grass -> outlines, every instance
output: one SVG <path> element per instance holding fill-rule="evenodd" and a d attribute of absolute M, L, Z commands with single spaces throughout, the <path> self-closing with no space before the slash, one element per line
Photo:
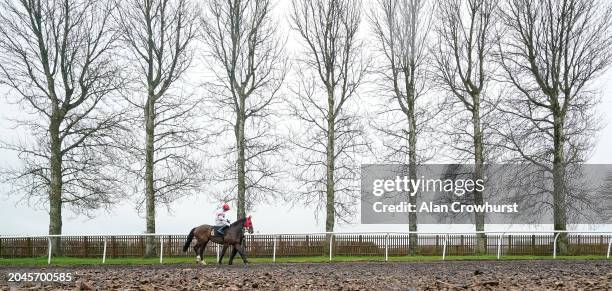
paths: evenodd
<path fill-rule="evenodd" d="M 52 260 L 52 265 L 61 266 L 86 265 L 100 265 L 102 262 L 101 258 L 54 257 Z M 12 258 L 10 259 L 0 258 L 0 265 L 9 266 L 43 266 L 47 265 L 47 257 L 37 257 L 35 258 Z M 159 258 L 107 258 L 106 265 L 140 265 L 159 264 Z M 277 257 L 276 263 L 329 263 L 329 257 L 325 256 L 312 256 L 310 257 Z M 334 256 L 331 262 L 379 262 L 384 261 L 384 256 Z M 442 260 L 441 256 L 390 256 L 388 261 L 397 262 L 429 262 Z M 492 255 L 474 255 L 470 256 L 447 256 L 445 260 L 452 261 L 489 260 L 497 260 L 496 256 Z M 553 256 L 539 256 L 524 255 L 520 256 L 502 256 L 500 260 L 553 260 Z M 605 260 L 606 256 L 596 255 L 590 255 L 586 256 L 557 256 L 556 260 Z M 195 259 L 191 257 L 168 257 L 163 259 L 163 264 L 195 263 Z M 250 263 L 272 263 L 272 258 L 250 258 Z M 215 264 L 216 257 L 206 257 L 207 264 Z M 235 260 L 235 264 L 242 264 L 241 260 L 238 256 Z M 227 264 L 227 257 L 223 262 Z"/>

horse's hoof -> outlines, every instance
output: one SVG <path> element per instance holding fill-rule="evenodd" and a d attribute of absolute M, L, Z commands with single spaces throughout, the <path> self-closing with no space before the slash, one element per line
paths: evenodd
<path fill-rule="evenodd" d="M 202 265 L 207 265 L 205 261 L 203 259 L 201 262 Z"/>

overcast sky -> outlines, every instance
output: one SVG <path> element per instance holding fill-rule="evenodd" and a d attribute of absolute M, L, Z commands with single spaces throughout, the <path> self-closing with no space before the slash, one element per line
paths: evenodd
<path fill-rule="evenodd" d="M 110 233 L 133 234 L 142 233 L 145 228 L 144 216 L 137 214 L 134 203 L 128 201 L 114 206 L 109 211 L 103 210 L 95 212 L 92 220 L 82 216 L 76 216 L 69 211 L 64 211 L 63 233 L 68 234 L 95 233 L 112 234 Z M 257 205 L 252 214 L 256 232 L 267 233 L 300 232 L 315 232 L 324 230 L 324 216 L 316 220 L 314 209 L 301 206 L 294 207 L 280 200 L 275 204 Z M 9 193 L 10 185 L 1 185 L 0 190 L 0 235 L 13 234 L 45 234 L 48 230 L 48 215 L 43 205 L 30 205 L 20 200 L 17 194 Z M 158 207 L 157 226 L 158 233 L 187 233 L 193 226 L 213 222 L 213 212 L 217 205 L 213 200 L 202 194 L 184 198 L 173 204 L 171 213 L 162 207 Z M 598 88 L 601 93 L 602 102 L 598 107 L 605 126 L 600 132 L 597 145 L 588 163 L 608 164 L 612 163 L 612 71 L 608 70 L 598 81 Z M 22 111 L 15 106 L 7 103 L 7 88 L 0 88 L 0 138 L 4 141 L 13 139 L 17 133 L 11 128 L 14 124 L 8 120 L 20 115 Z M 354 224 L 339 224 L 336 229 L 340 231 L 398 231 L 407 229 L 407 225 L 360 225 L 358 215 Z M 286 30 L 289 26 L 286 13 L 289 9 L 289 1 L 283 1 L 274 9 L 278 16 L 280 26 Z M 14 152 L 0 151 L 0 165 L 14 164 L 19 162 Z M 292 34 L 289 34 L 287 49 L 290 54 L 297 52 L 296 42 L 292 40 Z M 427 231 L 442 231 L 451 229 L 444 226 L 427 226 Z M 452 227 L 453 231 L 470 231 L 474 226 Z M 204 72 L 204 67 L 194 68 L 191 79 L 197 79 L 198 72 Z M 362 24 L 362 31 L 367 32 L 369 28 Z M 229 217 L 235 217 L 234 211 Z"/>

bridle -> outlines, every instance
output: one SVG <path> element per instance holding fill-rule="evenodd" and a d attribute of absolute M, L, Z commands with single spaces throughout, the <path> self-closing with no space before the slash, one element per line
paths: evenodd
<path fill-rule="evenodd" d="M 253 231 L 253 227 L 251 219 L 251 216 L 248 216 L 246 219 L 244 226 L 244 229 L 248 231 L 246 232 L 252 233 Z"/>

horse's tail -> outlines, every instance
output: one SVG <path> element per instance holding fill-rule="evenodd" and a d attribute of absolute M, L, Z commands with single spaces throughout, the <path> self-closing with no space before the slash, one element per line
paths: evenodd
<path fill-rule="evenodd" d="M 189 233 L 187 237 L 187 239 L 183 247 L 183 252 L 186 252 L 188 249 L 194 237 L 194 232 L 196 228 L 193 228 Z"/>

